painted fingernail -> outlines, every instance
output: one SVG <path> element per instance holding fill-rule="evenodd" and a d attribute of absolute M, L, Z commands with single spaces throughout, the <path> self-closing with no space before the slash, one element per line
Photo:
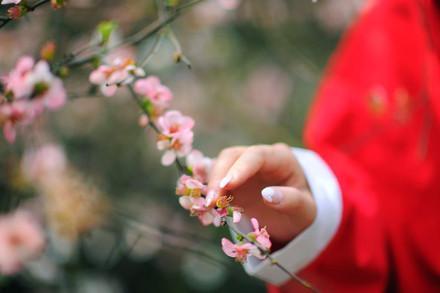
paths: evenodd
<path fill-rule="evenodd" d="M 278 204 L 282 201 L 283 195 L 281 192 L 275 189 L 270 187 L 267 187 L 263 189 L 261 193 L 263 198 L 269 203 Z"/>
<path fill-rule="evenodd" d="M 226 187 L 231 181 L 232 180 L 232 176 L 233 175 L 229 174 L 221 180 L 219 184 L 219 187 L 222 188 Z"/>

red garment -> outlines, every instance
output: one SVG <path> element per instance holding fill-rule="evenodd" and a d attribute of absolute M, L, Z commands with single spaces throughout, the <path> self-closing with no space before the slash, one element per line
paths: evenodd
<path fill-rule="evenodd" d="M 322 84 L 304 136 L 308 146 L 321 155 L 334 172 L 340 184 L 343 197 L 343 220 L 336 235 L 323 253 L 299 275 L 324 292 L 440 292 L 440 6 L 433 0 L 377 0 L 368 7 L 348 33 L 332 60 L 331 65 Z M 269 292 L 301 292 L 293 281 L 279 288 L 270 287 Z"/>

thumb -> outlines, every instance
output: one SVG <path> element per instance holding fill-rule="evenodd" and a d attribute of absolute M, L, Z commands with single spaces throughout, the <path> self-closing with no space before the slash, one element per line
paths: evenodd
<path fill-rule="evenodd" d="M 316 214 L 316 206 L 314 200 L 312 196 L 309 192 L 298 189 L 299 188 L 284 186 L 271 186 L 263 189 L 261 193 L 262 196 L 266 205 L 275 210 L 287 215 L 293 216 L 298 219 L 298 218 L 302 218 L 303 220 L 310 219 L 314 219 Z"/>

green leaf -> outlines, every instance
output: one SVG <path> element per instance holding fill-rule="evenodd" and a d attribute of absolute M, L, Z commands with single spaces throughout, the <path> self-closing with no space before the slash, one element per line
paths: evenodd
<path fill-rule="evenodd" d="M 106 45 L 108 42 L 111 36 L 114 31 L 118 26 L 115 22 L 111 21 L 104 21 L 99 24 L 97 29 L 99 33 L 101 38 L 100 42 L 100 46 Z"/>

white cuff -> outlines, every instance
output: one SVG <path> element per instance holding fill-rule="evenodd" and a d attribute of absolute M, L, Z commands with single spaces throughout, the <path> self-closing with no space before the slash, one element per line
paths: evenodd
<path fill-rule="evenodd" d="M 342 203 L 341 192 L 336 177 L 319 155 L 312 151 L 298 148 L 293 148 L 294 154 L 302 167 L 310 187 L 317 206 L 317 215 L 312 225 L 305 230 L 283 248 L 273 253 L 272 257 L 291 273 L 295 273 L 303 269 L 315 259 L 324 249 L 329 243 L 335 234 L 339 226 L 342 216 Z M 289 276 L 278 268 L 271 265 L 269 260 L 262 261 L 254 257 L 250 257 L 244 265 L 246 272 L 251 275 L 273 284 L 280 285 L 289 280 Z M 250 223 L 244 218 L 236 228 L 241 232 L 246 233 L 252 230 Z"/>

